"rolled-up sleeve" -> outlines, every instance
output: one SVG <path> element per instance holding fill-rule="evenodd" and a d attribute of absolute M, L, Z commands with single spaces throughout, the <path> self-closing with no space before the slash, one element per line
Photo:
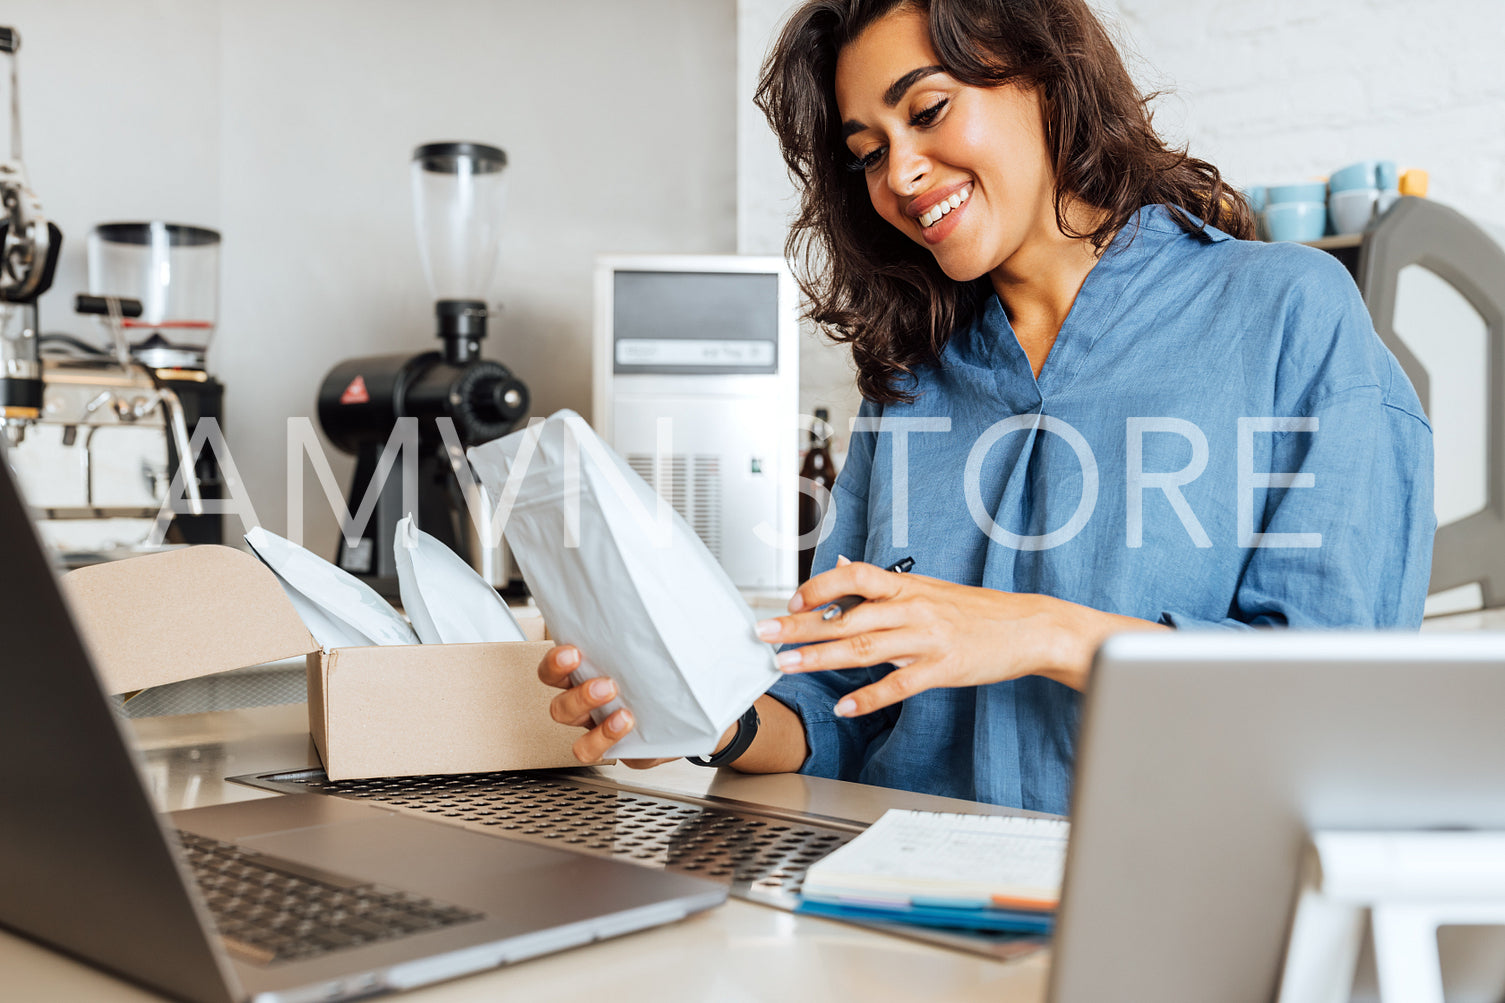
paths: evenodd
<path fill-rule="evenodd" d="M 795 712 L 803 724 L 809 751 L 799 773 L 845 780 L 857 780 L 872 742 L 891 726 L 891 715 L 880 712 L 853 718 L 842 718 L 835 715 L 834 706 L 846 694 L 873 681 L 877 674 L 874 669 L 851 669 L 789 675 L 776 681 L 767 693 Z"/>

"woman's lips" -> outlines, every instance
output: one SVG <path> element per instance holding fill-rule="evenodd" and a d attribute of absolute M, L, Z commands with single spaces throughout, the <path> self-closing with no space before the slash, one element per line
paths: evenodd
<path fill-rule="evenodd" d="M 923 226 L 932 226 L 944 216 L 966 202 L 972 196 L 972 184 L 964 183 L 945 193 L 939 198 L 932 197 L 923 204 L 923 208 L 917 211 L 914 206 L 908 210 Z"/>
<path fill-rule="evenodd" d="M 920 234 L 923 240 L 931 246 L 938 244 L 942 241 L 959 226 L 962 217 L 970 206 L 970 200 L 962 203 L 957 207 L 952 209 L 938 221 L 928 227 L 920 225 Z"/>

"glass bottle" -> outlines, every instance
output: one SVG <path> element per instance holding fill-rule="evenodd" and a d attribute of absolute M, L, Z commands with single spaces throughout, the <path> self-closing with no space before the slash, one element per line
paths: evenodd
<path fill-rule="evenodd" d="M 828 494 L 834 484 L 836 472 L 827 444 L 830 438 L 829 413 L 826 408 L 815 409 L 815 421 L 810 430 L 808 448 L 805 452 L 800 472 L 799 531 L 804 542 L 799 555 L 799 580 L 802 584 L 810 575 L 818 533 L 816 533 L 824 515 L 824 507 L 812 485 L 819 485 Z"/>

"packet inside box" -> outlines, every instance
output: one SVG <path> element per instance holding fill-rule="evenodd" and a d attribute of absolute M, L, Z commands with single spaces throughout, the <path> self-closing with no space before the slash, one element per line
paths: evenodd
<path fill-rule="evenodd" d="M 81 568 L 63 577 L 74 612 L 108 692 L 121 693 L 302 655 L 306 657 L 310 731 L 329 777 L 333 780 L 580 766 L 570 750 L 579 733 L 550 719 L 547 704 L 557 692 L 538 680 L 535 667 L 552 642 L 542 640 L 541 622 L 536 620 L 538 641 L 353 647 L 322 651 L 296 613 L 273 574 L 255 558 L 229 547 L 204 545 Z"/>

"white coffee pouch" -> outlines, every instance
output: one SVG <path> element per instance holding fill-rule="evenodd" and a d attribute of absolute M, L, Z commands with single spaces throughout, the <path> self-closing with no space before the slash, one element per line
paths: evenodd
<path fill-rule="evenodd" d="M 272 570 L 311 634 L 325 650 L 339 647 L 416 644 L 418 637 L 399 613 L 375 591 L 357 578 L 300 546 L 257 526 L 245 535 L 246 541 L 258 558 Z"/>
<path fill-rule="evenodd" d="M 632 711 L 638 724 L 612 751 L 613 756 L 645 758 L 708 754 L 723 733 L 779 676 L 771 648 L 756 638 L 754 616 L 716 559 L 688 525 L 574 412 L 562 411 L 523 430 L 468 450 L 470 462 L 491 498 L 500 499 L 506 537 L 553 637 L 580 648 L 584 660 L 571 678 L 577 683 L 602 674 L 616 681 L 619 697 L 592 714 L 598 722 L 621 705 Z"/>
<path fill-rule="evenodd" d="M 410 517 L 404 517 L 396 526 L 394 549 L 402 605 L 422 644 L 522 641 L 526 638 L 499 594 L 475 570 L 444 543 L 417 528 Z"/>

